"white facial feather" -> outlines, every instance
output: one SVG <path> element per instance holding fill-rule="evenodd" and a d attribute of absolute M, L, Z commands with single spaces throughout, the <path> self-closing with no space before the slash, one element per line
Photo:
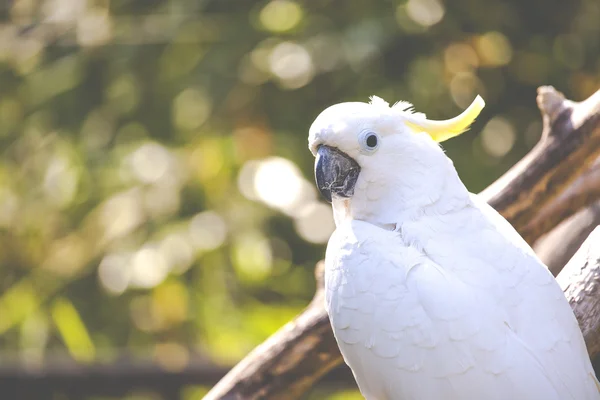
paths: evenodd
<path fill-rule="evenodd" d="M 360 165 L 361 171 L 352 198 L 343 203 L 344 210 L 335 210 L 342 207 L 340 202 L 333 202 L 335 213 L 342 212 L 348 217 L 368 221 L 382 225 L 394 224 L 403 214 L 419 212 L 442 198 L 447 197 L 445 206 L 457 203 L 456 198 L 467 198 L 467 191 L 459 180 L 451 161 L 447 158 L 435 140 L 435 136 L 423 131 L 415 130 L 414 126 L 437 123 L 434 128 L 445 125 L 445 121 L 428 121 L 424 113 L 414 112 L 412 104 L 402 101 L 395 103 L 392 107 L 383 99 L 373 95 L 368 103 L 353 102 L 336 104 L 323 111 L 312 124 L 309 134 L 309 147 L 314 155 L 321 144 L 334 147 L 351 157 Z M 361 150 L 360 139 L 367 132 L 375 132 L 381 140 L 376 151 L 367 154 Z M 465 116 L 471 120 L 466 124 L 462 115 L 450 121 L 448 129 L 460 128 L 471 123 L 473 114 L 472 110 Z"/>
<path fill-rule="evenodd" d="M 377 96 L 371 96 L 369 105 L 370 104 L 375 107 L 386 108 L 386 109 L 389 108 L 389 103 L 387 102 L 383 99 Z"/>
<path fill-rule="evenodd" d="M 388 102 L 377 96 L 370 96 L 370 104 L 375 107 L 388 110 L 393 114 L 397 114 L 400 116 L 405 115 L 409 115 L 415 118 L 419 118 L 425 119 L 426 117 L 425 113 L 415 112 L 414 107 L 412 103 L 405 101 L 398 101 L 390 107 Z"/>
<path fill-rule="evenodd" d="M 319 144 L 319 139 L 326 141 L 332 132 L 344 130 L 344 126 L 351 125 L 364 129 L 368 123 L 376 123 L 380 130 L 379 134 L 385 135 L 392 131 L 396 133 L 400 131 L 409 131 L 414 133 L 425 132 L 436 142 L 440 142 L 461 134 L 468 129 L 483 108 L 485 103 L 479 95 L 466 110 L 455 118 L 443 121 L 437 121 L 427 120 L 425 113 L 415 112 L 412 104 L 402 100 L 390 107 L 388 102 L 376 96 L 372 96 L 369 103 L 350 102 L 337 104 L 328 108 L 319 115 L 311 127 L 309 135 L 309 147 L 314 155 Z"/>

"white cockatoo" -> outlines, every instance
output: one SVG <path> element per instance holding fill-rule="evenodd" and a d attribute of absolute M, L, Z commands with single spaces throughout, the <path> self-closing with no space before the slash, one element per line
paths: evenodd
<path fill-rule="evenodd" d="M 309 148 L 316 157 L 315 172 L 318 189 L 332 203 L 336 229 L 327 246 L 325 279 L 326 307 L 338 345 L 364 396 L 369 400 L 579 400 L 600 399 L 599 388 L 578 323 L 561 289 L 549 271 L 508 222 L 486 203 L 468 191 L 438 143 L 461 133 L 468 128 L 485 105 L 480 96 L 458 117 L 445 121 L 430 121 L 423 114 L 413 112 L 410 103 L 400 102 L 391 107 L 382 99 L 373 96 L 370 103 L 343 103 L 331 106 L 320 114 L 309 129 Z"/>

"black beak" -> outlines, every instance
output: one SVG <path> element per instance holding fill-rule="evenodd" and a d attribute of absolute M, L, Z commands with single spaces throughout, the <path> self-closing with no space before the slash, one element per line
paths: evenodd
<path fill-rule="evenodd" d="M 360 166 L 349 156 L 335 148 L 323 145 L 318 147 L 315 165 L 315 175 L 317 186 L 320 192 L 327 201 L 332 203 L 332 194 L 344 198 L 350 198 L 354 192 L 354 188 L 360 172 Z"/>

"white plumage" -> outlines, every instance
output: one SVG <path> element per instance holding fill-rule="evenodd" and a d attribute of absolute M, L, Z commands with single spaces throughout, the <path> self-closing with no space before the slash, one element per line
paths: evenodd
<path fill-rule="evenodd" d="M 328 245 L 326 257 L 326 306 L 337 342 L 346 362 L 352 370 L 362 393 L 369 400 L 583 400 L 600 399 L 598 386 L 578 324 L 560 288 L 548 270 L 507 221 L 464 187 L 450 161 L 439 147 L 424 115 L 410 113 L 406 104 L 391 108 L 376 99 L 375 104 L 345 103 L 330 107 L 317 118 L 310 130 L 309 147 L 316 156 L 322 146 L 335 149 L 358 164 L 360 171 L 350 195 L 337 195 L 333 183 L 329 183 L 337 228 Z M 448 129 L 458 133 L 468 127 L 480 110 L 450 121 Z M 376 149 L 365 148 L 362 138 L 374 133 L 378 140 Z M 441 122 L 434 125 L 445 139 Z"/>

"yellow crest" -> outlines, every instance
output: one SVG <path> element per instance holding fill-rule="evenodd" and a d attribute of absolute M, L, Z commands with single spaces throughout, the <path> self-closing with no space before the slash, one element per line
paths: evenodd
<path fill-rule="evenodd" d="M 409 114 L 405 116 L 407 126 L 416 132 L 425 132 L 431 136 L 436 142 L 442 142 L 446 140 L 459 135 L 467 130 L 471 125 L 484 107 L 486 102 L 478 95 L 468 108 L 459 115 L 451 119 L 441 121 L 427 120 L 423 114 Z"/>

